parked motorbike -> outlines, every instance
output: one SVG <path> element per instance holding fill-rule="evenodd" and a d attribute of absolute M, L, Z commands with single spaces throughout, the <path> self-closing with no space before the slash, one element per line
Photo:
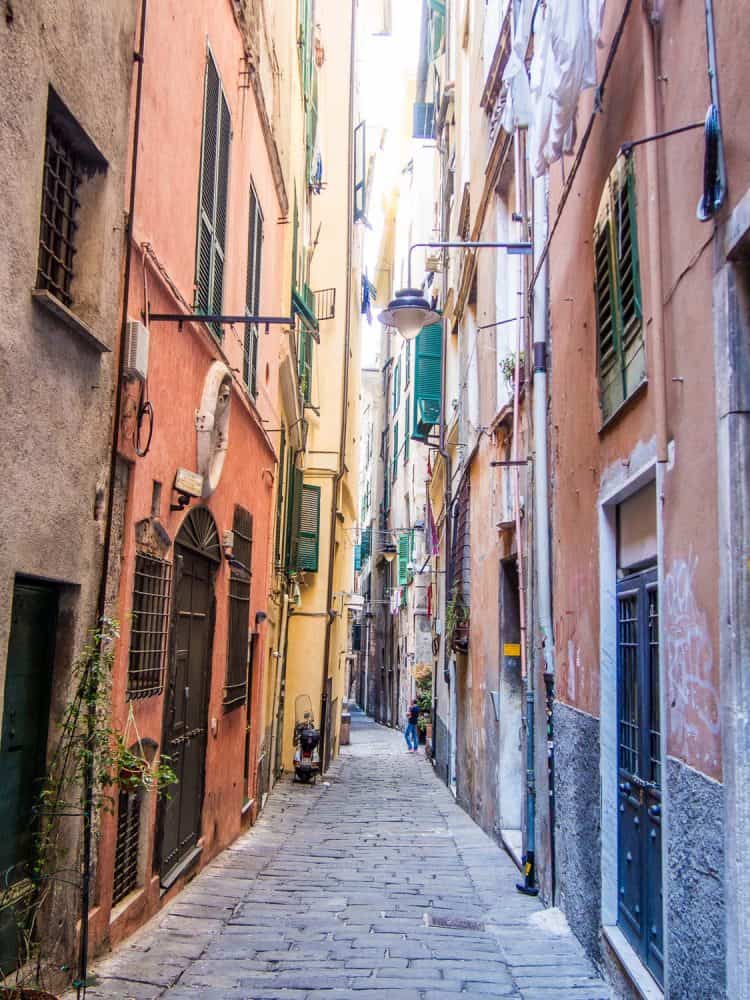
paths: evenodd
<path fill-rule="evenodd" d="M 296 779 L 303 783 L 314 782 L 320 770 L 320 758 L 319 754 L 320 732 L 315 726 L 311 700 L 308 695 L 300 695 L 295 700 L 295 720 L 294 737 L 295 745 L 294 766 Z"/>

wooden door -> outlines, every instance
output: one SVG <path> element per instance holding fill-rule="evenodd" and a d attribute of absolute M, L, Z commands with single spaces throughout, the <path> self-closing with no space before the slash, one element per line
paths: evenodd
<path fill-rule="evenodd" d="M 203 795 L 212 637 L 213 565 L 210 560 L 186 548 L 175 546 L 174 629 L 166 707 L 164 749 L 178 778 L 178 784 L 171 787 L 171 797 L 163 805 L 160 873 L 163 881 L 195 850 L 201 831 L 201 815 Z"/>
<path fill-rule="evenodd" d="M 658 597 L 656 568 L 626 578 L 617 584 L 618 641 L 618 804 L 618 924 L 658 983 L 663 983 L 663 934 L 662 911 L 660 691 L 658 629 Z"/>
<path fill-rule="evenodd" d="M 57 610 L 57 591 L 54 587 L 34 582 L 17 581 L 14 587 L 10 636 L 6 671 L 2 731 L 0 739 L 0 812 L 4 831 L 0 839 L 0 886 L 20 884 L 27 878 L 33 848 L 34 808 L 46 770 L 46 757 Z M 0 973 L 7 973 L 15 967 L 17 952 L 17 930 L 15 912 L 9 908 L 0 912 Z"/>

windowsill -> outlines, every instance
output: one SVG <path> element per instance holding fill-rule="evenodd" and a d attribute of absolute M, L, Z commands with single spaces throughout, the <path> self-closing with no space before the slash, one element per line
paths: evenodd
<path fill-rule="evenodd" d="M 641 961 L 621 930 L 615 925 L 603 925 L 602 931 L 605 938 L 621 964 L 626 975 L 634 987 L 641 1000 L 663 1000 L 664 996 L 663 992 Z"/>
<path fill-rule="evenodd" d="M 628 397 L 603 421 L 598 431 L 600 436 L 606 433 L 626 413 L 638 402 L 645 393 L 648 386 L 648 379 L 644 378 Z"/>
<path fill-rule="evenodd" d="M 165 894 L 172 888 L 179 878 L 191 870 L 197 863 L 203 851 L 203 846 L 197 846 L 192 850 L 178 864 L 173 867 L 160 883 L 161 895 Z"/>
<path fill-rule="evenodd" d="M 111 352 L 111 348 L 98 337 L 91 328 L 80 319 L 77 315 L 46 289 L 33 289 L 31 293 L 33 302 L 52 315 L 73 332 L 79 336 L 90 347 L 101 354 Z"/>

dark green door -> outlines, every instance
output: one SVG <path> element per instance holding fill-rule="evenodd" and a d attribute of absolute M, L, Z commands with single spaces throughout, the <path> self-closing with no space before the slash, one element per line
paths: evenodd
<path fill-rule="evenodd" d="M 17 580 L 14 587 L 11 626 L 6 671 L 0 754 L 0 814 L 4 831 L 0 839 L 0 887 L 22 883 L 26 876 L 26 864 L 31 859 L 33 828 L 32 810 L 45 772 L 45 766 L 57 609 L 57 593 L 54 587 L 34 582 Z M 10 910 L 0 911 L 0 968 L 5 973 L 16 965 L 16 918 Z"/>
<path fill-rule="evenodd" d="M 618 631 L 619 796 L 618 851 L 619 894 L 618 925 L 659 984 L 663 984 L 663 930 L 662 919 L 660 698 L 657 570 L 653 569 L 623 579 L 617 583 Z"/>

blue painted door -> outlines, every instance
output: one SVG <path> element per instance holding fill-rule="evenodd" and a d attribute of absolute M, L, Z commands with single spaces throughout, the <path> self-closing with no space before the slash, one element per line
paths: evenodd
<path fill-rule="evenodd" d="M 617 587 L 618 735 L 618 924 L 658 983 L 663 984 L 662 878 L 661 865 L 661 803 L 662 769 L 660 741 L 660 699 L 658 625 L 658 597 L 656 568 L 624 578 Z"/>

